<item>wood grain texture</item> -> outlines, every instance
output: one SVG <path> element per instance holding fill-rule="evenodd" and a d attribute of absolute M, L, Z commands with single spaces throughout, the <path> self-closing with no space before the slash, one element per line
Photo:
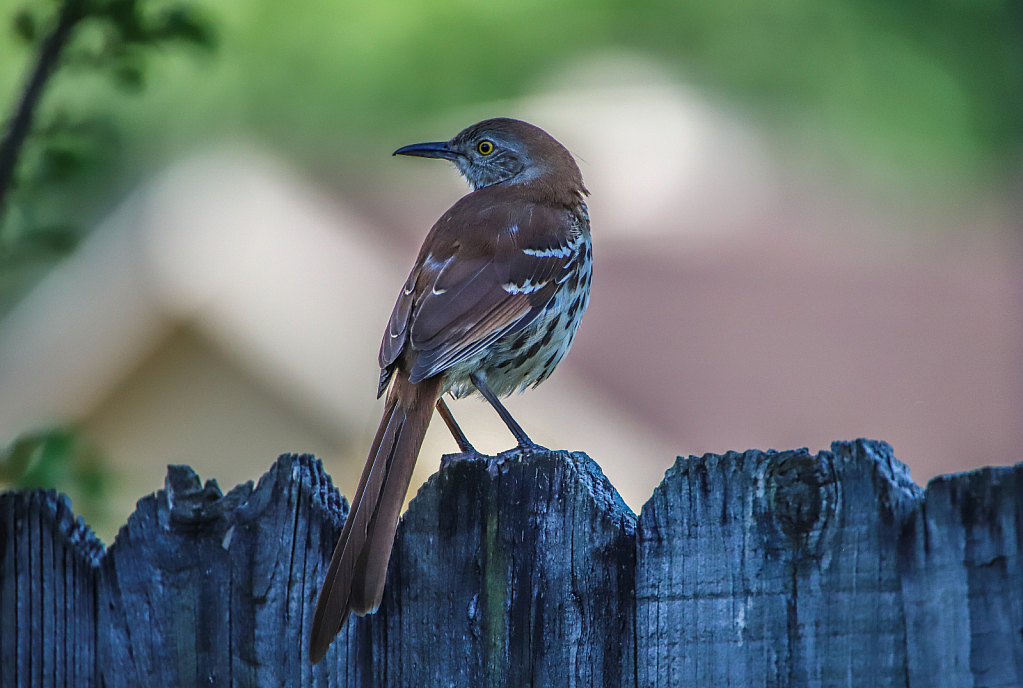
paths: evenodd
<path fill-rule="evenodd" d="M 832 452 L 748 452 L 678 460 L 641 513 L 637 537 L 637 634 L 640 686 L 905 686 L 907 661 L 898 549 L 902 525 L 922 493 L 884 444 L 834 444 Z"/>
<path fill-rule="evenodd" d="M 997 688 L 1023 687 L 1023 557 L 1023 463 L 1012 467 L 988 468 L 969 473 L 937 477 L 929 484 L 925 498 L 906 526 L 900 554 L 904 562 L 903 588 L 908 624 L 909 665 L 907 669 L 911 685 L 969 686 Z"/>
<path fill-rule="evenodd" d="M 283 455 L 258 484 L 241 485 L 225 495 L 185 467 L 170 467 L 165 489 L 143 499 L 108 551 L 72 515 L 67 499 L 45 491 L 0 495 L 0 688 L 8 686 L 643 686 L 932 686 L 1011 687 L 1023 686 L 1023 464 L 937 478 L 923 492 L 883 442 L 834 443 L 830 452 L 750 452 L 677 459 L 636 520 L 595 464 L 582 453 L 544 452 L 503 461 L 451 457 L 420 491 L 400 523 L 381 610 L 347 624 L 323 662 L 311 668 L 305 657 L 312 610 L 347 508 L 318 461 L 308 456 Z"/>
<path fill-rule="evenodd" d="M 0 687 L 45 686 L 96 686 L 96 595 L 97 573 L 104 546 L 80 519 L 75 518 L 68 498 L 53 491 L 34 491 L 0 493 Z"/>
<path fill-rule="evenodd" d="M 282 456 L 254 489 L 249 482 L 222 496 L 214 480 L 202 483 L 189 467 L 170 466 L 165 489 L 142 499 L 104 558 L 99 589 L 100 625 L 105 630 L 99 645 L 99 669 L 106 686 L 197 686 L 202 685 L 267 686 L 311 684 L 316 673 L 322 680 L 326 669 L 312 668 L 305 659 L 309 620 L 321 580 L 347 509 L 318 461 L 309 456 Z"/>
<path fill-rule="evenodd" d="M 629 684 L 634 673 L 631 642 L 635 517 L 593 461 L 581 453 L 553 452 L 498 463 L 483 459 L 451 460 L 418 492 L 400 526 L 381 611 L 357 622 L 360 639 L 374 650 L 361 656 L 361 676 L 375 686 L 619 686 Z"/>

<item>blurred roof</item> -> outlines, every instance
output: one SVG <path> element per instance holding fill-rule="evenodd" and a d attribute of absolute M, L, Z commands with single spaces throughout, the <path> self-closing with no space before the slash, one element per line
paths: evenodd
<path fill-rule="evenodd" d="M 187 324 L 314 423 L 340 437 L 361 438 L 376 421 L 376 349 L 396 288 L 405 278 L 386 246 L 371 239 L 380 233 L 275 160 L 249 150 L 236 149 L 204 155 L 177 165 L 139 191 L 9 316 L 0 335 L 0 437 L 8 441 L 27 428 L 78 421 L 88 415 L 181 324 Z M 632 464 L 656 451 L 668 466 L 673 455 L 634 423 L 618 421 L 615 412 L 585 380 L 564 369 L 523 404 L 510 403 L 536 440 L 557 447 L 583 448 Z M 498 451 L 509 447 L 508 435 L 484 404 L 464 400 L 453 407 L 480 450 Z M 440 424 L 435 424 L 422 454 L 435 457 L 457 449 Z M 437 468 L 436 460 L 421 461 L 421 479 Z M 631 479 L 623 475 L 619 488 L 628 493 Z M 274 457 L 259 457 L 267 467 Z"/>
<path fill-rule="evenodd" d="M 538 443 L 588 451 L 635 509 L 645 501 L 676 453 L 827 445 L 831 440 L 867 436 L 890 441 L 919 481 L 941 472 L 1012 461 L 1023 432 L 1023 312 L 1018 307 L 1023 279 L 1018 235 L 1005 231 L 1012 219 L 979 205 L 954 216 L 930 216 L 912 204 L 894 210 L 828 176 L 794 173 L 743 122 L 680 85 L 647 74 L 594 83 L 574 78 L 546 95 L 478 113 L 516 115 L 542 125 L 577 154 L 589 189 L 596 250 L 593 300 L 572 354 L 546 385 L 509 401 L 509 406 Z M 338 202 L 266 154 L 236 148 L 199 156 L 175 166 L 141 190 L 11 314 L 0 332 L 0 439 L 46 422 L 80 419 L 180 323 L 187 323 L 309 418 L 348 437 L 363 437 L 376 421 L 377 340 L 415 248 L 436 216 L 465 190 L 453 175 L 438 174 L 435 162 L 405 161 L 390 178 L 372 178 L 366 196 Z M 484 404 L 464 400 L 454 410 L 478 447 L 491 452 L 508 447 L 507 434 Z M 439 423 L 433 426 L 422 456 L 455 450 Z M 432 131 L 430 139 L 446 137 L 469 122 L 465 115 L 450 131 Z M 422 459 L 419 478 L 437 465 Z"/>

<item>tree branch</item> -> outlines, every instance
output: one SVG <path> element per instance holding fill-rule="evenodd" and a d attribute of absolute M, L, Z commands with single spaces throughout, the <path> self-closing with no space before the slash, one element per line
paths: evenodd
<path fill-rule="evenodd" d="M 81 0 L 64 0 L 56 25 L 41 44 L 36 64 L 23 93 L 16 112 L 8 127 L 0 146 L 0 219 L 4 216 L 6 195 L 12 184 L 18 156 L 30 130 L 35 111 L 46 83 L 55 70 L 61 54 L 77 24 L 86 14 L 85 3 Z"/>

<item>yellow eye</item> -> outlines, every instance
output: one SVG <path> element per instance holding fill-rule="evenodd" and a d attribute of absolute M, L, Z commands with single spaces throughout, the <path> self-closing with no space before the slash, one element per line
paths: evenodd
<path fill-rule="evenodd" d="M 483 140 L 478 144 L 477 149 L 480 154 L 484 156 L 488 156 L 493 152 L 494 148 L 493 143 L 488 140 Z"/>

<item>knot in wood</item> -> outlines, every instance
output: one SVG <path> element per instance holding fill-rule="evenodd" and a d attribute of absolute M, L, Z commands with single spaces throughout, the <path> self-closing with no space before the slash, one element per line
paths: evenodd
<path fill-rule="evenodd" d="M 797 545 L 806 546 L 817 540 L 826 527 L 833 513 L 837 497 L 835 481 L 831 463 L 825 454 L 814 456 L 803 450 L 792 452 L 783 452 L 767 467 L 764 484 L 769 512 L 782 532 Z"/>

